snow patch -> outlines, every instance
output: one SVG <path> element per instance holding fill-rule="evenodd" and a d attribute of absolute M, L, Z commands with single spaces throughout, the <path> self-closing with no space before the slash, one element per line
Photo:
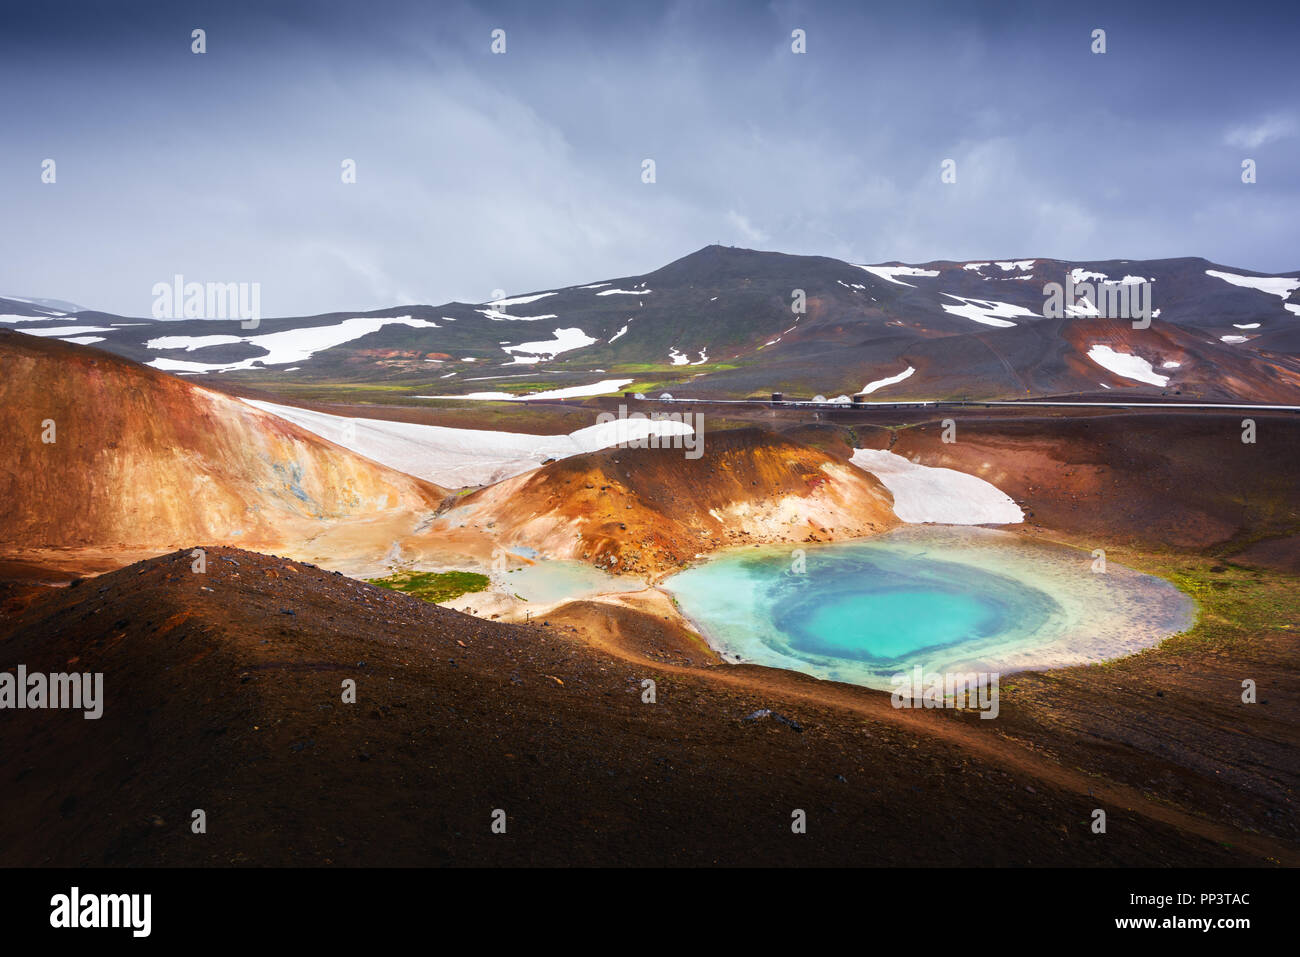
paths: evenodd
<path fill-rule="evenodd" d="M 689 434 L 694 430 L 685 423 L 670 420 L 622 419 L 593 426 L 565 435 L 538 435 L 455 428 L 360 418 L 349 418 L 245 398 L 245 403 L 291 422 L 315 434 L 384 465 L 450 488 L 493 483 L 530 470 L 549 458 L 562 458 L 594 451 L 655 435 Z"/>
<path fill-rule="evenodd" d="M 961 471 L 919 465 L 889 451 L 856 449 L 849 462 L 876 476 L 894 496 L 893 510 L 899 519 L 909 524 L 936 523 L 959 525 L 1012 524 L 1024 522 L 1024 514 L 1012 499 L 987 481 Z"/>
<path fill-rule="evenodd" d="M 503 351 L 512 354 L 517 352 L 533 358 L 525 359 L 519 356 L 514 357 L 516 362 L 527 361 L 537 361 L 542 358 L 550 359 L 559 354 L 593 344 L 599 340 L 588 336 L 579 327 L 554 329 L 552 339 L 528 342 L 512 346 L 503 346 Z"/>
<path fill-rule="evenodd" d="M 1099 311 L 1089 298 L 1084 296 L 1075 304 L 1066 304 L 1066 315 L 1071 318 L 1083 316 L 1088 317 L 1097 317 L 1100 315 Z"/>
<path fill-rule="evenodd" d="M 1300 278 L 1286 277 L 1251 277 L 1215 270 L 1206 270 L 1206 274 L 1235 285 L 1253 289 L 1278 296 L 1284 299 L 1288 298 L 1295 289 L 1300 288 Z"/>
<path fill-rule="evenodd" d="M 166 371 L 191 372 L 222 372 L 252 368 L 256 362 L 266 366 L 299 364 L 309 359 L 316 353 L 352 341 L 379 330 L 388 325 L 404 325 L 415 328 L 438 328 L 436 323 L 407 316 L 397 317 L 354 317 L 331 326 L 317 326 L 252 336 L 165 336 L 148 341 L 146 347 L 152 349 L 167 349 L 182 348 L 187 351 L 207 345 L 243 342 L 265 350 L 267 354 L 230 363 L 208 363 L 160 358 L 150 361 L 148 365 Z"/>
<path fill-rule="evenodd" d="M 554 292 L 547 292 L 538 294 L 493 300 L 484 304 L 491 307 L 503 307 L 518 304 L 523 304 L 536 301 L 555 294 Z"/>
<path fill-rule="evenodd" d="M 1012 327 L 1017 324 L 1006 320 L 1010 317 L 1020 317 L 1037 318 L 1036 314 L 1021 306 L 988 300 L 970 299 L 945 292 L 944 295 L 959 301 L 963 305 L 940 304 L 946 312 L 983 324 L 998 327 Z"/>
<path fill-rule="evenodd" d="M 183 349 L 187 352 L 210 346 L 237 343 L 244 341 L 241 337 L 232 335 L 217 335 L 203 336 L 165 336 L 152 339 L 146 342 L 146 348 L 154 350 L 166 350 Z"/>
<path fill-rule="evenodd" d="M 30 335 L 46 337 L 54 337 L 73 336 L 86 333 L 113 331 L 112 327 L 92 326 L 63 326 L 51 328 L 33 329 L 25 331 Z"/>
<path fill-rule="evenodd" d="M 609 379 L 586 385 L 568 387 L 525 394 L 516 394 L 501 392 L 483 392 L 458 395 L 419 395 L 414 398 L 451 400 L 462 399 L 510 401 L 525 401 L 597 396 L 617 391 L 634 380 L 630 379 Z"/>
<path fill-rule="evenodd" d="M 857 267 L 891 283 L 914 288 L 913 284 L 902 281 L 894 277 L 902 275 L 914 277 L 937 277 L 940 273 L 936 270 L 928 270 L 910 266 L 876 266 L 858 265 Z"/>
<path fill-rule="evenodd" d="M 1165 386 L 1169 381 L 1169 377 L 1155 373 L 1150 363 L 1146 360 L 1134 355 L 1117 352 L 1107 345 L 1092 345 L 1087 354 L 1090 359 L 1113 373 L 1122 377 L 1158 386 Z"/>
<path fill-rule="evenodd" d="M 558 318 L 556 314 L 547 314 L 535 316 L 520 316 L 510 315 L 491 308 L 474 310 L 491 319 L 497 321 L 535 321 Z"/>
<path fill-rule="evenodd" d="M 909 365 L 905 371 L 894 376 L 885 378 L 871 382 L 863 387 L 860 394 L 869 394 L 881 388 L 903 381 L 912 375 L 916 370 Z"/>

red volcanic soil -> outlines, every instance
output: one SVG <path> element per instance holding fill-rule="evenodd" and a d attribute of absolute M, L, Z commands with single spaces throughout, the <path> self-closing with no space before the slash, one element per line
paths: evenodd
<path fill-rule="evenodd" d="M 762 429 L 748 428 L 705 433 L 703 455 L 690 459 L 683 449 L 611 449 L 567 458 L 456 500 L 431 533 L 468 523 L 492 524 L 493 532 L 502 542 L 526 544 L 555 557 L 583 558 L 623 572 L 654 573 L 681 566 L 697 555 L 727 546 L 768 542 L 812 542 L 866 536 L 895 526 L 891 495 L 875 478 L 819 450 Z"/>
<path fill-rule="evenodd" d="M 1087 357 L 1092 346 L 1105 345 L 1121 353 L 1140 356 L 1154 367 L 1153 371 L 1172 379 L 1163 391 L 1168 395 L 1211 397 L 1216 401 L 1240 401 L 1294 404 L 1300 391 L 1300 377 L 1294 357 L 1239 349 L 1206 339 L 1206 332 L 1157 321 L 1146 330 L 1134 330 L 1130 321 L 1096 318 L 1064 324 L 1061 337 L 1076 350 L 1064 356 L 1075 383 L 1089 390 L 1092 383 L 1104 383 L 1112 389 L 1109 399 L 1121 399 L 1137 385 L 1133 380 L 1114 374 Z M 1164 361 L 1179 362 L 1176 370 L 1163 369 Z"/>
<path fill-rule="evenodd" d="M 0 520 L 0 553 L 78 547 L 167 550 L 189 540 L 213 540 L 275 548 L 302 541 L 341 521 L 417 514 L 435 509 L 446 490 L 374 463 L 228 396 L 100 351 L 0 330 L 0 442 L 6 453 L 0 468 L 0 495 L 6 506 Z M 51 421 L 55 442 L 44 442 Z"/>
<path fill-rule="evenodd" d="M 1047 535 L 1060 533 L 1077 541 L 1160 549 L 1187 549 L 1268 567 L 1300 571 L 1300 486 L 1293 471 L 1300 460 L 1300 415 L 1250 412 L 1204 414 L 1136 412 L 1006 418 L 964 413 L 944 414 L 956 425 L 956 442 L 942 442 L 943 424 L 938 418 L 890 433 L 862 431 L 861 440 L 881 448 L 893 440 L 892 451 L 926 465 L 948 467 L 981 476 L 1011 496 L 1027 511 L 1027 523 Z M 1256 421 L 1256 443 L 1242 443 L 1243 418 Z"/>
<path fill-rule="evenodd" d="M 66 711 L 9 711 L 0 724 L 0 865 L 174 865 L 561 864 L 1188 865 L 1297 863 L 1297 848 L 1262 811 L 1226 821 L 1214 808 L 1150 794 L 1100 774 L 1068 736 L 1027 729 L 1028 743 L 1010 740 L 972 714 L 894 710 L 886 694 L 763 668 L 711 664 L 681 632 L 665 631 L 652 618 L 571 606 L 534 628 L 478 620 L 295 562 L 213 546 L 206 574 L 193 574 L 187 551 L 154 559 L 39 596 L 0 625 L 0 669 L 104 672 L 105 712 L 97 722 Z M 1178 765 L 1187 729 L 1171 723 L 1159 768 Z M 1196 794 L 1231 799 L 1233 785 L 1206 770 Z M 1108 809 L 1108 834 L 1092 835 L 1089 825 L 1093 807 Z M 206 811 L 207 834 L 190 833 L 192 810 Z M 790 831 L 795 808 L 807 812 L 807 834 Z M 507 834 L 490 831 L 495 808 L 507 813 Z M 356 681 L 356 704 L 341 701 L 344 679 Z M 643 703 L 642 681 L 656 681 L 656 703 Z M 1158 763 L 1135 749 L 1136 774 Z M 1251 746 L 1242 741 L 1231 759 L 1246 766 Z M 748 716 L 767 708 L 784 718 Z"/>

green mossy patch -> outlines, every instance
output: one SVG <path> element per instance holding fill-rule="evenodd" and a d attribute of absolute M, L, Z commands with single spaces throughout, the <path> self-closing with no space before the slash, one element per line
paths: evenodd
<path fill-rule="evenodd" d="M 480 573 L 459 571 L 439 572 L 399 571 L 387 577 L 368 580 L 370 584 L 406 593 L 432 603 L 439 603 L 451 600 L 464 594 L 483 590 L 489 585 L 489 577 Z"/>

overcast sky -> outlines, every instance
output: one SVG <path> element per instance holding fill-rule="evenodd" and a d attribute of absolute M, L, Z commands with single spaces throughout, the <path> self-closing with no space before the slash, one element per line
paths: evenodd
<path fill-rule="evenodd" d="M 487 298 L 647 272 L 711 242 L 868 262 L 1023 258 L 1100 259 L 1194 255 L 1266 273 L 1300 269 L 1300 5 L 1294 4 L 805 3 L 542 3 L 377 2 L 43 3 L 7 7 L 0 39 L 0 212 L 0 293 L 64 299 L 124 314 L 149 314 L 153 285 L 180 272 L 190 282 L 260 282 L 263 314 L 274 316 Z M 1240 182 L 1244 158 L 1257 161 L 1257 183 Z M 191 53 L 192 29 L 206 30 L 206 54 Z M 1093 29 L 1106 29 L 1106 54 L 1091 53 Z M 506 30 L 506 53 L 490 52 L 493 29 Z M 357 183 L 341 183 L 343 160 L 356 160 Z M 806 30 L 806 54 L 791 52 L 793 29 Z M 44 159 L 56 160 L 56 183 L 40 182 Z M 943 160 L 956 161 L 956 183 L 941 182 Z M 655 160 L 656 183 L 641 182 L 644 159 Z"/>

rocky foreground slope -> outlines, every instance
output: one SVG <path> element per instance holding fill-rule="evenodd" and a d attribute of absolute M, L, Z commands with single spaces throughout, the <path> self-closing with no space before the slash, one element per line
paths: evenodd
<path fill-rule="evenodd" d="M 762 668 L 718 666 L 689 636 L 656 631 L 646 615 L 595 624 L 601 644 L 586 636 L 580 607 L 532 628 L 482 621 L 285 559 L 213 546 L 206 574 L 193 574 L 186 550 L 59 589 L 35 589 L 0 617 L 0 670 L 103 672 L 105 712 L 97 721 L 72 711 L 9 710 L 0 726 L 0 865 L 489 865 L 494 864 L 1215 865 L 1297 860 L 1284 802 L 1248 791 L 1260 757 L 1246 745 L 1250 715 L 1238 710 L 1158 728 L 1166 749 L 1120 763 L 1136 786 L 1098 775 L 1068 738 L 1025 725 L 1026 744 L 1008 740 L 972 715 L 894 710 L 886 694 Z M 1217 740 L 1233 775 L 1185 769 L 1180 763 L 1181 740 Z M 1174 769 L 1186 780 L 1173 803 L 1142 794 L 1143 781 Z M 1107 836 L 1092 834 L 1089 815 L 1099 804 L 1109 809 Z M 1144 706 L 1139 696 L 1119 695 L 1105 701 L 1111 711 Z M 806 812 L 807 833 L 791 832 L 794 811 Z M 205 812 L 206 833 L 192 832 L 195 809 Z M 496 811 L 505 813 L 506 833 L 491 830 Z M 355 681 L 355 704 L 344 701 L 344 682 Z M 645 701 L 646 680 L 656 682 L 654 703 Z M 1284 680 L 1261 667 L 1262 681 Z"/>

